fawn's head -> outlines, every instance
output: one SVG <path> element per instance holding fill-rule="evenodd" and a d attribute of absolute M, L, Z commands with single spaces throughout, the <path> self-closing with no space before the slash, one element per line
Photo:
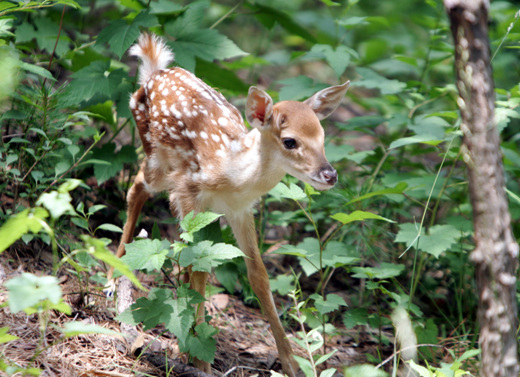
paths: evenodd
<path fill-rule="evenodd" d="M 333 187 L 337 180 L 337 174 L 326 158 L 324 148 L 324 132 L 320 122 L 334 112 L 345 95 L 349 85 L 349 81 L 341 85 L 330 87 L 320 91 L 308 99 L 302 102 L 292 101 L 283 101 L 274 105 L 270 95 L 255 87 L 250 87 L 246 108 L 246 118 L 251 126 L 257 128 L 268 142 L 270 150 L 265 153 L 271 153 L 273 158 L 277 159 L 284 170 L 289 174 L 311 185 L 319 190 L 327 190 Z"/>

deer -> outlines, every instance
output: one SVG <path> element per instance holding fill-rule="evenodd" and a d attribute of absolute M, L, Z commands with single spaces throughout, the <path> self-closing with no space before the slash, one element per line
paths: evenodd
<path fill-rule="evenodd" d="M 276 343 L 283 371 L 290 377 L 295 377 L 299 368 L 277 313 L 270 287 L 268 275 L 259 251 L 252 208 L 260 197 L 270 191 L 287 173 L 309 184 L 318 190 L 328 190 L 334 186 L 338 178 L 337 172 L 326 159 L 324 148 L 324 131 L 320 122 L 335 111 L 346 94 L 350 81 L 321 90 L 303 102 L 285 100 L 274 105 L 272 99 L 265 91 L 253 86 L 249 89 L 245 111 L 246 118 L 252 130 L 247 129 L 240 111 L 219 93 L 190 72 L 180 67 L 167 68 L 174 59 L 173 53 L 162 38 L 150 33 L 142 33 L 128 52 L 142 61 L 138 71 L 140 88 L 131 96 L 129 106 L 136 123 L 145 154 L 139 170 L 127 195 L 127 218 L 116 256 L 121 258 L 125 253 L 125 245 L 132 241 L 138 217 L 146 201 L 155 194 L 167 191 L 172 214 L 181 218 L 191 212 L 198 213 L 208 209 L 224 215 L 235 236 L 238 246 L 245 255 L 248 278 L 268 321 Z M 193 271 L 189 279 L 191 287 L 204 296 L 208 273 Z M 109 281 L 106 291 L 109 295 L 115 290 L 112 268 L 107 275 Z M 207 373 L 211 371 L 209 363 L 194 359 L 195 366 Z M 197 324 L 203 321 L 204 309 L 202 304 L 197 315 Z"/>

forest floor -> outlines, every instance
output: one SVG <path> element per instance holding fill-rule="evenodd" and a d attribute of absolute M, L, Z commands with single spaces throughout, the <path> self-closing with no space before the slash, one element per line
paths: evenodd
<path fill-rule="evenodd" d="M 0 345 L 0 354 L 12 363 L 25 367 L 34 366 L 43 370 L 42 376 L 161 376 L 174 375 L 152 365 L 143 358 L 133 356 L 137 344 L 148 350 L 184 363 L 188 362 L 185 355 L 180 355 L 174 336 L 160 328 L 144 332 L 141 327 L 137 328 L 138 339 L 132 345 L 123 337 L 98 334 L 80 335 L 61 340 L 61 334 L 56 328 L 69 321 L 82 321 L 88 324 L 95 324 L 121 333 L 121 324 L 115 318 L 114 301 L 106 301 L 99 287 L 91 286 L 89 297 L 81 297 L 77 277 L 65 269 L 60 270 L 58 276 L 65 301 L 72 307 L 72 314 L 68 316 L 57 312 L 51 312 L 50 325 L 45 332 L 45 341 L 47 345 L 39 355 L 35 356 L 41 337 L 37 315 L 26 315 L 23 311 L 12 315 L 6 305 L 7 292 L 3 285 L 5 281 L 24 272 L 29 272 L 39 275 L 50 274 L 52 266 L 52 256 L 44 251 L 38 257 L 23 250 L 12 249 L 0 256 L 0 328 L 8 326 L 10 334 L 20 338 Z M 219 376 L 270 376 L 270 370 L 280 371 L 275 342 L 259 308 L 248 307 L 236 297 L 220 293 L 209 298 L 206 304 L 206 310 L 213 318 L 211 323 L 219 329 L 217 340 L 217 351 L 211 373 Z M 335 354 L 323 367 L 336 367 L 340 372 L 342 366 L 365 363 L 367 354 L 377 355 L 377 345 L 372 335 L 358 329 L 350 333 L 342 331 L 343 335 L 327 338 L 327 352 L 336 350 Z M 305 353 L 293 342 L 294 351 L 305 358 Z M 295 329 L 287 329 L 290 340 Z M 281 297 L 274 297 L 279 305 Z"/>

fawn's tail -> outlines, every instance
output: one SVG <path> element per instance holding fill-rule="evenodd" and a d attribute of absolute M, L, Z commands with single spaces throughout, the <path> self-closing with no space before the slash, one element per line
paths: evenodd
<path fill-rule="evenodd" d="M 150 79 L 154 72 L 166 68 L 174 59 L 174 54 L 167 46 L 164 40 L 158 37 L 154 34 L 144 33 L 140 35 L 137 43 L 131 47 L 129 51 L 130 55 L 136 56 L 140 58 L 142 62 L 139 69 L 139 84 L 144 85 Z"/>

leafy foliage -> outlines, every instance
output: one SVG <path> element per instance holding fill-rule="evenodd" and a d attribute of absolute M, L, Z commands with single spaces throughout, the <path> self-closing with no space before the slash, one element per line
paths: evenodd
<path fill-rule="evenodd" d="M 217 214 L 189 214 L 180 223 L 182 242 L 163 241 L 157 228 L 152 237 L 129 244 L 124 260 L 116 260 L 107 248 L 120 232 L 123 197 L 142 154 L 128 105 L 128 95 L 137 88 L 134 72 L 135 61 L 125 53 L 143 29 L 164 36 L 174 51 L 177 64 L 192 71 L 220 91 L 242 111 L 248 85 L 264 86 L 276 100 L 303 100 L 326 86 L 350 80 L 352 84 L 342 110 L 333 119 L 325 121 L 327 156 L 339 173 L 337 188 L 320 194 L 288 177 L 271 191 L 258 208 L 260 246 L 267 249 L 271 228 L 284 229 L 286 243 L 275 251 L 287 258 L 292 269 L 272 279 L 272 287 L 283 296 L 297 289 L 300 301 L 294 304 L 301 316 L 289 318 L 316 331 L 299 335 L 303 347 L 312 354 L 299 362 L 306 373 L 313 373 L 320 358 L 317 333 L 324 337 L 341 332 L 334 319 L 342 317 L 345 327 L 381 330 L 392 307 L 406 303 L 421 342 L 440 344 L 445 333 L 461 340 L 462 347 L 473 348 L 476 328 L 470 252 L 472 248 L 472 215 L 468 198 L 456 92 L 453 74 L 453 47 L 441 2 L 309 1 L 283 2 L 246 0 L 233 5 L 219 1 L 94 2 L 62 0 L 0 3 L 0 118 L 2 134 L 0 145 L 0 253 L 14 245 L 37 245 L 54 251 L 55 269 L 71 266 L 84 283 L 105 284 L 100 262 L 111 264 L 139 285 L 131 270 L 138 269 L 154 274 L 176 262 L 203 272 L 216 268 L 218 279 L 227 290 L 251 297 L 243 264 L 226 227 L 221 234 Z M 496 120 L 503 142 L 504 168 L 515 234 L 519 233 L 520 201 L 519 107 L 518 8 L 512 1 L 490 3 L 490 26 L 496 93 Z M 149 328 L 161 323 L 179 337 L 183 350 L 205 360 L 212 360 L 214 329 L 203 323 L 194 327 L 193 309 L 204 300 L 180 285 L 176 298 L 166 289 L 155 289 L 121 317 L 133 323 L 142 322 Z M 54 287 L 52 298 L 41 296 L 40 282 L 26 276 L 26 303 L 14 298 L 11 310 L 65 310 Z M 464 365 L 445 367 L 445 359 L 458 360 L 446 352 L 434 349 L 420 354 L 420 359 L 442 367 L 418 368 L 417 373 L 461 373 Z M 364 365 L 347 368 L 344 375 L 385 375 L 382 370 Z M 18 367 L 0 360 L 0 370 L 19 373 Z M 385 339 L 378 337 L 379 352 L 373 363 L 382 361 Z M 335 294 L 341 291 L 348 295 L 348 307 Z M 71 326 L 70 331 L 98 331 Z M 302 286 L 313 286 L 310 292 L 299 291 Z M 40 373 L 28 367 L 23 373 Z M 15 279 L 13 289 L 22 289 Z M 144 218 L 143 227 L 151 226 Z"/>

